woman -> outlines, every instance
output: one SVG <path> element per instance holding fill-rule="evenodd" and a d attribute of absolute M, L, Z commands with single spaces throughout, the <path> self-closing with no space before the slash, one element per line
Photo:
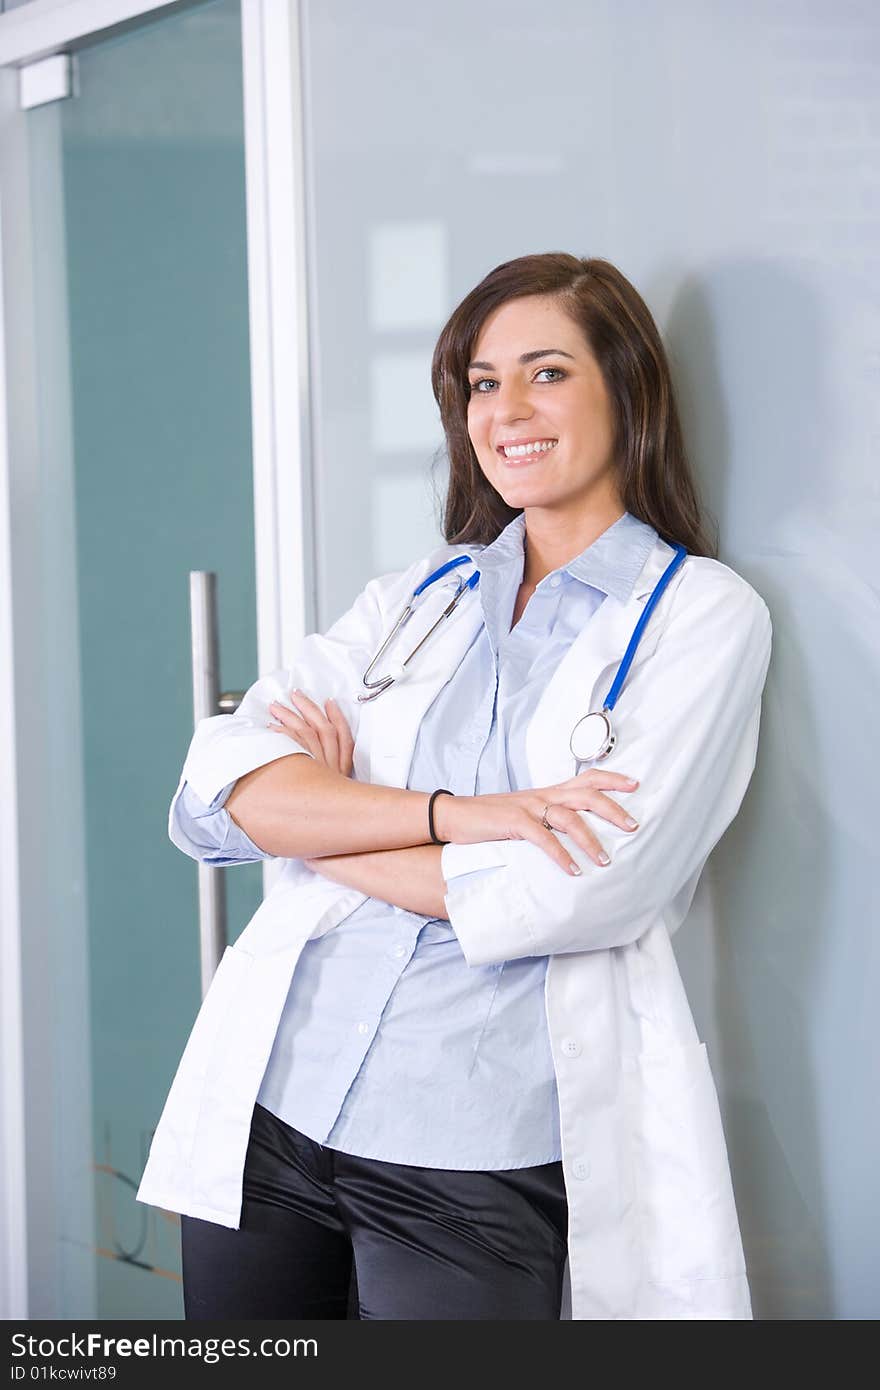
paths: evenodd
<path fill-rule="evenodd" d="M 669 941 L 685 916 L 707 856 L 738 810 L 753 770 L 772 630 L 766 605 L 746 581 L 711 556 L 685 455 L 666 356 L 647 305 L 611 263 L 558 253 L 523 257 L 496 267 L 457 307 L 436 343 L 432 375 L 451 462 L 443 545 L 405 571 L 374 579 L 336 625 L 303 641 L 290 668 L 259 679 L 235 714 L 200 721 L 168 818 L 171 839 L 193 857 L 218 865 L 277 855 L 285 860 L 281 879 L 221 963 L 195 1025 L 155 1135 L 138 1198 L 181 1213 L 186 1317 L 344 1317 L 354 1271 L 361 1318 L 558 1318 L 567 1255 L 574 1318 L 750 1318 L 748 1283 L 715 1090 Z M 607 704 L 621 742 L 576 775 L 569 739 L 580 717 Z M 392 649 L 370 670 L 371 659 L 414 589 L 448 561 L 460 558 Z M 480 574 L 394 685 L 363 704 L 356 695 L 405 660 L 459 585 Z M 652 594 L 657 597 L 616 697 L 608 691 Z"/>

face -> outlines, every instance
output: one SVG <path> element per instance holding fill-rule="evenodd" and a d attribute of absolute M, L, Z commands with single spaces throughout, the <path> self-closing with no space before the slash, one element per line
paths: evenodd
<path fill-rule="evenodd" d="M 612 466 L 613 426 L 610 399 L 599 367 L 578 325 L 549 296 L 528 296 L 503 303 L 486 319 L 475 343 L 469 370 L 468 430 L 479 464 L 488 481 L 512 508 L 537 509 L 573 517 L 593 511 L 623 511 Z M 506 455 L 503 445 L 537 446 Z"/>

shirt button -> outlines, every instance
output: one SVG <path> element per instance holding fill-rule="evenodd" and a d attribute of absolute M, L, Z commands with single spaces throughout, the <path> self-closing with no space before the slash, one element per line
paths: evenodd
<path fill-rule="evenodd" d="M 568 1037 L 561 1040 L 561 1050 L 564 1056 L 571 1057 L 576 1057 L 580 1055 L 582 1050 L 582 1045 L 576 1038 Z"/>
<path fill-rule="evenodd" d="M 399 958 L 404 956 L 406 952 L 406 947 L 402 944 L 397 944 L 394 948 L 393 954 Z"/>
<path fill-rule="evenodd" d="M 562 582 L 560 574 L 552 574 L 549 580 L 549 583 L 552 588 L 557 588 L 560 584 Z"/>
<path fill-rule="evenodd" d="M 575 1177 L 579 1179 L 584 1179 L 588 1177 L 590 1172 L 590 1165 L 588 1161 L 581 1159 L 577 1159 L 572 1166 L 572 1171 Z"/>
<path fill-rule="evenodd" d="M 366 1034 L 369 1030 L 369 1026 L 368 1022 L 364 1021 L 360 1021 L 357 1025 L 357 1029 L 360 1034 Z"/>

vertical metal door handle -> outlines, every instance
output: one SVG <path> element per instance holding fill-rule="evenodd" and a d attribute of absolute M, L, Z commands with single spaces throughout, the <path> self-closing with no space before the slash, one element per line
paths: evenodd
<path fill-rule="evenodd" d="M 190 571 L 190 600 L 193 706 L 194 724 L 218 713 L 219 693 L 218 671 L 219 653 L 215 572 Z M 223 871 L 209 865 L 198 863 L 199 936 L 202 998 L 205 995 L 227 944 L 226 905 L 226 885 Z"/>

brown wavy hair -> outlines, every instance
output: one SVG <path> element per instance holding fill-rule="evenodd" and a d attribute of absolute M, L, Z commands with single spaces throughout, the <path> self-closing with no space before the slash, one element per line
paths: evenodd
<path fill-rule="evenodd" d="M 507 300 L 532 295 L 551 295 L 580 328 L 602 372 L 613 411 L 618 491 L 628 512 L 652 526 L 665 541 L 683 544 L 689 553 L 717 558 L 717 525 L 713 519 L 711 536 L 686 454 L 667 355 L 652 314 L 635 288 L 614 265 L 605 260 L 555 252 L 522 256 L 498 265 L 464 297 L 443 328 L 433 352 L 431 377 L 445 435 L 450 475 L 442 523 L 446 543 L 490 543 L 522 509 L 511 509 L 482 473 L 468 433 L 468 364 L 481 327 L 490 313 Z"/>

